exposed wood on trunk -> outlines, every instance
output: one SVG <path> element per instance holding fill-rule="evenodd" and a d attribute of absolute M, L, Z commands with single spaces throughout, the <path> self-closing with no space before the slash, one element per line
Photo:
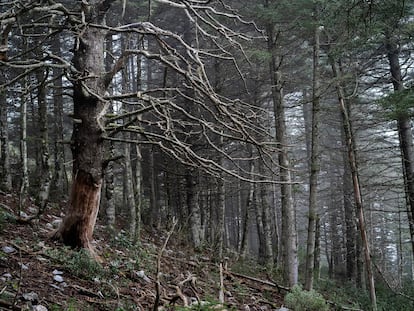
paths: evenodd
<path fill-rule="evenodd" d="M 343 124 L 348 154 L 348 159 L 351 171 L 353 186 L 353 191 L 359 225 L 360 233 L 364 249 L 364 257 L 366 266 L 369 292 L 373 311 L 377 311 L 377 303 L 374 277 L 372 267 L 370 251 L 370 247 L 367 235 L 363 204 L 357 164 L 356 151 L 354 139 L 351 124 L 351 122 L 346 105 L 343 89 L 340 83 L 340 77 L 336 61 L 330 55 L 329 59 L 331 64 L 333 75 L 336 80 L 336 87 Z"/>
<path fill-rule="evenodd" d="M 91 246 L 93 230 L 95 224 L 100 200 L 100 196 L 102 183 L 95 183 L 92 179 L 90 175 L 82 171 L 78 171 L 74 177 L 71 194 L 70 204 L 65 217 L 63 223 L 58 232 L 59 236 L 63 240 L 65 244 L 74 247 L 82 247 L 92 251 L 94 247 Z"/>

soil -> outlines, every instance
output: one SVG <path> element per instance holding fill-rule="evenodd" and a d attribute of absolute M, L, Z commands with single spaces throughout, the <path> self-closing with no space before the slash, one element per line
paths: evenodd
<path fill-rule="evenodd" d="M 132 245 L 129 241 L 127 233 L 121 227 L 111 232 L 99 219 L 94 233 L 96 249 L 102 262 L 98 263 L 82 251 L 69 249 L 58 242 L 50 239 L 61 219 L 65 203 L 50 205 L 39 219 L 26 221 L 28 217 L 37 213 L 37 207 L 29 199 L 19 218 L 18 197 L 12 194 L 0 193 L 0 310 L 143 310 L 154 310 L 154 304 L 158 306 L 155 310 L 276 310 L 282 305 L 283 293 L 275 283 L 266 277 L 266 270 L 249 262 L 241 263 L 230 258 L 221 263 L 217 262 L 213 252 L 207 249 L 197 252 L 189 249 L 188 244 L 178 229 L 169 236 L 167 231 L 151 229 L 143 230 L 140 245 Z M 168 237 L 168 244 L 162 248 Z M 224 302 L 220 303 L 220 297 L 224 298 Z M 224 283 L 220 287 L 222 277 Z"/>

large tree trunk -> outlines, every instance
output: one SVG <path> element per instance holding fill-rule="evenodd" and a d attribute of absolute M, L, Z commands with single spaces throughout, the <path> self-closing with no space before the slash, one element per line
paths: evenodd
<path fill-rule="evenodd" d="M 399 138 L 399 142 L 402 158 L 403 173 L 406 199 L 407 212 L 409 223 L 410 232 L 413 256 L 414 258 L 414 153 L 412 129 L 410 117 L 411 113 L 407 111 L 398 111 L 397 122 Z M 386 40 L 386 45 L 387 55 L 389 62 L 390 70 L 393 86 L 395 92 L 401 91 L 404 89 L 401 71 L 401 67 L 399 61 L 399 49 L 397 44 L 388 33 Z"/>
<path fill-rule="evenodd" d="M 61 238 L 64 244 L 74 247 L 86 248 L 94 255 L 92 244 L 92 236 L 99 208 L 101 189 L 103 180 L 104 148 L 102 136 L 103 132 L 103 118 L 108 104 L 102 99 L 107 86 L 105 80 L 104 45 L 105 31 L 101 29 L 90 27 L 89 23 L 102 24 L 106 13 L 113 1 L 98 1 L 94 0 L 84 7 L 84 15 L 87 22 L 75 42 L 73 62 L 75 67 L 80 74 L 74 82 L 73 90 L 74 110 L 74 122 L 71 143 L 73 158 L 73 168 L 72 187 L 68 209 L 60 227 L 55 236 Z"/>

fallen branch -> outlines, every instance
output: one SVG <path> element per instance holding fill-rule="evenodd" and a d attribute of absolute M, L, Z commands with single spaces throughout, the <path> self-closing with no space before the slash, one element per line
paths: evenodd
<path fill-rule="evenodd" d="M 380 268 L 374 260 L 373 263 L 375 267 L 385 283 L 388 288 L 396 295 L 402 296 L 403 297 L 411 301 L 414 301 L 414 298 L 407 295 L 399 291 L 396 291 L 391 285 L 388 281 Z"/>
<path fill-rule="evenodd" d="M 168 233 L 167 237 L 158 255 L 157 261 L 156 274 L 156 280 L 155 284 L 156 294 L 155 300 L 153 308 L 153 311 L 157 311 L 158 309 L 159 304 L 160 300 L 160 292 L 161 286 L 160 277 L 160 273 L 161 267 L 160 269 L 162 255 L 165 250 L 169 240 L 173 233 L 176 225 L 178 221 L 174 218 L 173 223 L 171 230 Z"/>
<path fill-rule="evenodd" d="M 279 292 L 282 290 L 289 292 L 290 290 L 290 288 L 282 286 L 274 282 L 271 282 L 269 281 L 256 278 L 245 275 L 240 274 L 235 272 L 232 272 L 227 270 L 225 273 L 231 276 L 249 280 L 255 282 L 272 287 L 277 288 Z"/>
<path fill-rule="evenodd" d="M 80 294 L 85 295 L 91 297 L 100 298 L 100 299 L 104 298 L 102 294 L 103 293 L 95 293 L 91 291 L 86 288 L 82 287 L 78 285 L 71 285 L 71 287 L 75 289 Z"/>

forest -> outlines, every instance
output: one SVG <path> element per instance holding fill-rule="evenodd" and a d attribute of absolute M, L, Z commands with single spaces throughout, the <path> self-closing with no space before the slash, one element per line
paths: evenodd
<path fill-rule="evenodd" d="M 0 0 L 0 245 L 0 310 L 220 310 L 414 310 L 414 155 L 412 118 L 414 110 L 414 2 L 409 0 L 145 0 L 83 0 L 79 1 L 29 0 Z M 139 281 L 153 290 L 148 301 L 129 300 L 109 281 L 107 297 L 117 297 L 117 304 L 96 304 L 86 300 L 84 305 L 49 300 L 48 309 L 25 309 L 18 297 L 25 290 L 21 269 L 11 273 L 8 269 L 23 265 L 22 255 L 33 261 L 34 253 L 42 252 L 57 265 L 74 264 L 70 273 L 75 275 L 86 256 L 88 267 L 130 269 L 128 251 L 142 264 L 153 257 L 150 281 Z M 217 270 L 219 296 L 212 298 L 218 305 L 202 307 L 200 295 L 186 293 L 182 287 L 192 282 L 190 277 L 175 285 L 176 298 L 166 299 L 167 279 L 161 277 L 161 269 L 167 269 L 170 251 L 179 255 L 183 248 L 190 253 L 179 260 L 193 263 L 193 256 L 209 257 L 207 270 Z M 277 299 L 259 291 L 268 305 L 237 303 L 225 284 L 238 277 L 277 290 Z M 114 255 L 120 255 L 127 264 L 114 266 Z M 95 286 L 83 282 L 82 289 L 90 293 Z M 150 255 L 149 244 L 159 247 Z M 104 240 L 115 241 L 109 250 Z"/>

